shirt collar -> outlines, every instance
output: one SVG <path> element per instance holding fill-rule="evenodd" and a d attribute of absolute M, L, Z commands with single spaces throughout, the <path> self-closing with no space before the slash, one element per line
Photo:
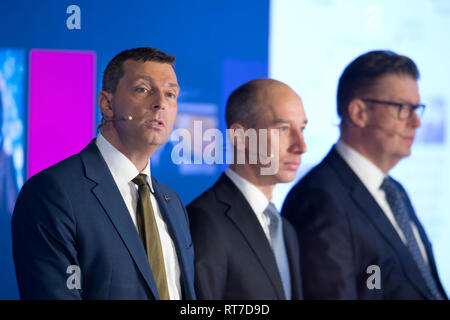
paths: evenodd
<path fill-rule="evenodd" d="M 345 143 L 341 140 L 339 140 L 336 145 L 336 150 L 344 160 L 351 168 L 366 187 L 370 191 L 374 192 L 378 191 L 384 179 L 387 175 L 382 172 L 377 166 L 354 149 Z"/>
<path fill-rule="evenodd" d="M 122 185 L 127 184 L 133 180 L 139 173 L 135 165 L 121 152 L 116 148 L 105 138 L 104 138 L 100 132 L 96 140 L 96 144 L 100 151 L 117 184 L 121 184 Z M 147 181 L 152 192 L 154 192 L 152 184 L 150 166 L 150 159 L 147 164 L 147 165 L 141 173 L 146 175 Z"/>
<path fill-rule="evenodd" d="M 268 199 L 266 197 L 257 187 L 247 180 L 239 175 L 227 166 L 225 173 L 233 182 L 241 192 L 249 203 L 253 211 L 258 214 L 262 213 L 267 207 L 269 203 Z"/>

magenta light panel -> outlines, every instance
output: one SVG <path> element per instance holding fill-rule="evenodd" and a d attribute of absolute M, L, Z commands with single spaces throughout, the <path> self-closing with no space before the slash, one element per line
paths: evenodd
<path fill-rule="evenodd" d="M 96 56 L 94 52 L 39 50 L 31 50 L 30 57 L 29 108 L 28 125 L 28 177 L 29 177 L 65 158 L 80 151 L 94 137 L 95 113 L 95 106 Z"/>

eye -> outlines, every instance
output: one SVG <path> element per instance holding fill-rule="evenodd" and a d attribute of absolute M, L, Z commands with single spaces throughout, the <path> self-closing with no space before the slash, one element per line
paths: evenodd
<path fill-rule="evenodd" d="M 139 87 L 135 90 L 139 93 L 147 93 L 149 90 L 147 88 L 143 87 Z"/>
<path fill-rule="evenodd" d="M 278 129 L 282 132 L 285 132 L 289 130 L 289 126 L 285 125 L 282 126 Z"/>
<path fill-rule="evenodd" d="M 166 96 L 171 99 L 176 99 L 177 97 L 176 93 L 172 92 L 168 92 L 167 91 Z"/>

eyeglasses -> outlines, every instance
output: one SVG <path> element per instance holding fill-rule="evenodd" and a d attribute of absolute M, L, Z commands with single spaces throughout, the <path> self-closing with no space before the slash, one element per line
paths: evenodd
<path fill-rule="evenodd" d="M 414 112 L 415 112 L 418 118 L 420 119 L 423 115 L 425 109 L 425 105 L 423 104 L 418 104 L 402 103 L 389 101 L 385 101 L 373 99 L 361 99 L 365 102 L 379 104 L 394 106 L 398 108 L 398 119 L 403 121 L 410 120 Z"/>

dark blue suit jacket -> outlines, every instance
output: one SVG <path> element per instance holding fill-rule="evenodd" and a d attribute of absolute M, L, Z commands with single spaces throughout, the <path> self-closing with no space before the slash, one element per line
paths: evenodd
<path fill-rule="evenodd" d="M 284 204 L 282 213 L 294 226 L 298 233 L 301 251 L 301 263 L 305 299 L 432 299 L 431 292 L 427 287 L 412 256 L 379 206 L 357 176 L 333 148 L 324 160 L 307 174 L 289 193 Z M 419 231 L 427 252 L 432 273 L 443 295 L 446 296 L 439 279 L 430 243 L 421 224 L 418 220 L 404 189 L 397 183 L 403 191 L 404 200 Z M 381 289 L 368 289 L 367 281 L 374 271 L 367 272 L 367 268 L 372 265 L 380 266 Z"/>
<path fill-rule="evenodd" d="M 14 258 L 20 295 L 22 299 L 159 299 L 155 283 L 145 250 L 124 201 L 103 158 L 93 140 L 86 148 L 79 153 L 37 174 L 27 181 L 20 192 L 14 211 L 12 225 Z M 158 203 L 175 245 L 181 270 L 181 280 L 183 299 L 195 299 L 194 286 L 193 244 L 190 235 L 187 214 L 183 205 L 175 192 L 152 177 L 152 181 Z M 79 266 L 81 273 L 81 290 L 69 289 L 66 282 L 73 272 L 67 273 L 67 268 L 72 265 Z"/>
<path fill-rule="evenodd" d="M 218 300 L 225 299 L 249 299 L 272 300 L 285 299 L 281 279 L 272 249 L 258 220 L 245 197 L 229 178 L 223 174 L 215 185 L 187 206 L 191 225 L 191 232 L 195 247 L 195 262 L 196 274 L 195 285 L 198 298 Z M 298 242 L 297 237 L 294 230 L 287 220 L 283 220 L 283 230 L 288 258 L 290 264 L 292 299 L 302 299 Z"/>

